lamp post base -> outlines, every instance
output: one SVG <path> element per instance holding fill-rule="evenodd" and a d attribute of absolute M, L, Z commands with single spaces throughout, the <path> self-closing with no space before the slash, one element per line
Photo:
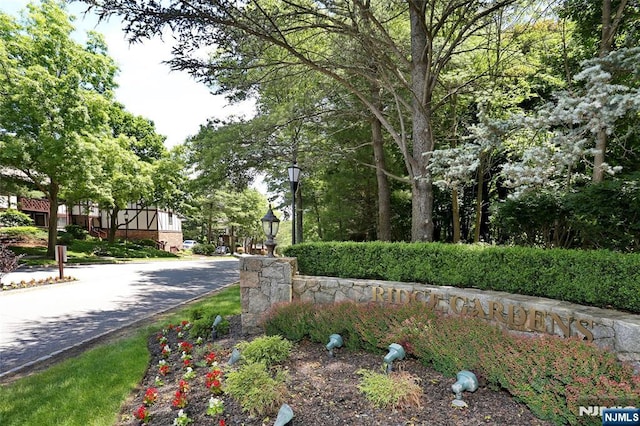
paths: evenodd
<path fill-rule="evenodd" d="M 267 248 L 267 252 L 266 257 L 275 257 L 274 253 L 275 247 L 276 246 L 275 242 L 271 242 L 267 241 L 265 244 L 265 245 Z"/>

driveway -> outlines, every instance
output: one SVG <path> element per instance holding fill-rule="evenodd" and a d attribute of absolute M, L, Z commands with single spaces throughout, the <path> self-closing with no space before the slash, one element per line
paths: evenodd
<path fill-rule="evenodd" d="M 75 277 L 78 281 L 25 289 L 0 292 L 0 378 L 28 367 L 66 350 L 83 344 L 135 322 L 162 312 L 239 280 L 238 261 L 233 257 L 213 260 L 152 262 L 126 264 L 65 267 L 64 275 Z M 2 282 L 34 279 L 59 275 L 57 268 L 52 270 L 13 273 L 6 276 Z"/>

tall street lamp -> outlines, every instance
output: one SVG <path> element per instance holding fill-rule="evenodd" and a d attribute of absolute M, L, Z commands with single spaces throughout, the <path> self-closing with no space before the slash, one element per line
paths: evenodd
<path fill-rule="evenodd" d="M 261 219 L 263 231 L 265 234 L 267 239 L 265 243 L 267 247 L 267 257 L 274 257 L 274 251 L 276 244 L 274 239 L 277 233 L 279 228 L 279 223 L 280 221 L 273 213 L 271 205 L 269 203 L 269 208 L 265 216 Z"/>
<path fill-rule="evenodd" d="M 298 167 L 295 161 L 288 169 L 289 180 L 291 185 L 292 197 L 292 244 L 296 244 L 296 197 L 300 176 L 301 169 Z"/>

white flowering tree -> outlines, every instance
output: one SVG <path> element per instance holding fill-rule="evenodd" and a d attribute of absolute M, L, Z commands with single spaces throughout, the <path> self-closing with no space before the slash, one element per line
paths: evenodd
<path fill-rule="evenodd" d="M 609 137 L 613 135 L 620 120 L 640 111 L 640 88 L 636 85 L 640 78 L 640 48 L 615 50 L 604 57 L 586 61 L 583 65 L 583 70 L 574 77 L 575 82 L 582 85 L 577 89 L 557 94 L 555 101 L 547 103 L 533 115 L 514 117 L 514 124 L 537 134 L 537 142 L 523 151 L 520 160 L 503 166 L 503 173 L 509 185 L 516 189 L 516 193 L 543 187 L 552 188 L 565 188 L 577 181 L 587 181 L 591 178 L 587 172 L 597 166 L 611 176 L 622 169 L 618 166 L 612 166 L 603 161 L 594 164 L 594 156 L 606 157 L 605 153 L 596 148 L 599 134 L 603 132 Z"/>

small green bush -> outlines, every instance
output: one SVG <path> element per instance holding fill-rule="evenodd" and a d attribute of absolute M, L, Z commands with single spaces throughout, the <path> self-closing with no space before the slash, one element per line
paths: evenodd
<path fill-rule="evenodd" d="M 300 341 L 308 334 L 315 309 L 313 303 L 296 301 L 291 303 L 287 303 L 275 306 L 269 311 L 268 316 L 263 322 L 264 330 L 267 335 L 274 335 L 279 334 L 286 339 L 293 341 Z M 286 315 L 278 314 L 280 308 L 287 311 Z"/>
<path fill-rule="evenodd" d="M 216 245 L 212 244 L 208 244 L 204 243 L 206 244 L 197 244 L 193 246 L 192 251 L 195 254 L 210 256 L 215 255 Z"/>
<path fill-rule="evenodd" d="M 190 321 L 192 325 L 189 331 L 190 336 L 193 338 L 199 338 L 197 337 L 207 338 L 212 335 L 213 324 L 217 315 L 215 312 L 206 312 L 201 309 L 197 309 L 190 312 Z M 215 327 L 218 337 L 229 333 L 230 325 L 229 321 L 225 318 Z"/>
<path fill-rule="evenodd" d="M 363 392 L 369 401 L 376 407 L 384 409 L 400 409 L 408 407 L 416 407 L 420 408 L 421 404 L 422 389 L 419 383 L 421 379 L 404 372 L 391 372 L 390 374 L 380 373 L 364 369 L 361 369 L 356 372 L 362 377 L 358 386 L 358 389 Z"/>
<path fill-rule="evenodd" d="M 141 240 L 136 240 L 136 243 L 142 246 L 146 247 L 157 248 L 157 243 L 155 240 L 151 239 L 139 239 Z"/>
<path fill-rule="evenodd" d="M 287 359 L 290 355 L 293 344 L 279 335 L 273 336 L 265 336 L 259 337 L 249 342 L 240 342 L 237 346 L 244 360 L 251 363 L 263 363 L 268 366 L 279 363 Z"/>
<path fill-rule="evenodd" d="M 239 402 L 243 410 L 250 413 L 251 415 L 262 416 L 274 414 L 280 405 L 285 402 L 286 388 L 286 380 L 287 376 L 285 372 L 278 371 L 274 378 L 270 375 L 265 364 L 260 362 L 254 363 L 250 362 L 242 365 L 238 370 L 229 372 L 225 375 L 224 386 L 224 392 L 231 396 Z"/>
<path fill-rule="evenodd" d="M 0 227 L 29 227 L 34 225 L 34 221 L 26 214 L 14 209 L 7 209 L 6 211 L 0 212 Z"/>
<path fill-rule="evenodd" d="M 65 230 L 67 234 L 72 235 L 73 239 L 80 240 L 84 240 L 86 239 L 88 235 L 88 231 L 83 227 L 79 225 L 76 225 L 73 224 L 65 226 Z"/>

